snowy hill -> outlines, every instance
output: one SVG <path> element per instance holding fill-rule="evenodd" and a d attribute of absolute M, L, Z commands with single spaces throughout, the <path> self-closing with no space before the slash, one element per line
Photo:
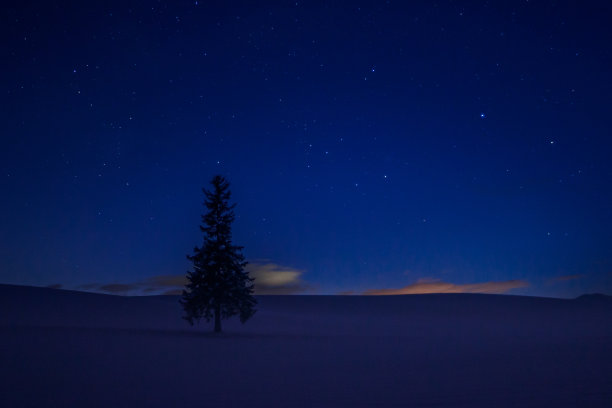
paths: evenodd
<path fill-rule="evenodd" d="M 249 407 L 400 407 L 508 407 L 512 406 L 605 407 L 612 399 L 612 303 L 608 297 L 583 297 L 572 300 L 496 295 L 453 294 L 396 296 L 259 296 L 259 312 L 245 326 L 236 321 L 225 322 L 223 335 L 212 335 L 209 323 L 191 329 L 182 319 L 177 296 L 123 297 L 31 287 L 0 285 L 0 330 L 2 342 L 0 353 L 0 399 L 6 407 L 46 406 Z"/>

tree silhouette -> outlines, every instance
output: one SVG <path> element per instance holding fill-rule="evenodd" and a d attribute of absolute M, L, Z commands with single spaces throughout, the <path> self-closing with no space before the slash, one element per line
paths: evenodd
<path fill-rule="evenodd" d="M 246 322 L 255 312 L 256 300 L 253 296 L 253 280 L 245 270 L 246 264 L 241 247 L 232 244 L 231 225 L 235 218 L 234 210 L 235 204 L 229 204 L 231 194 L 228 181 L 218 174 L 210 181 L 213 187 L 211 191 L 204 189 L 206 213 L 202 217 L 201 231 L 205 234 L 202 247 L 194 247 L 194 255 L 186 255 L 193 265 L 193 270 L 187 273 L 188 281 L 180 302 L 185 312 L 184 318 L 192 325 L 203 317 L 208 321 L 214 316 L 214 332 L 221 332 L 221 320 L 238 314 L 242 323 Z"/>

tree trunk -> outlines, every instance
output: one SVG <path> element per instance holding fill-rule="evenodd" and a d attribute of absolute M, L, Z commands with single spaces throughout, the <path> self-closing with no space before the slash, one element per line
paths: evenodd
<path fill-rule="evenodd" d="M 215 309 L 215 313 L 214 311 L 215 317 L 214 332 L 218 333 L 221 332 L 221 313 L 220 306 L 217 306 Z"/>

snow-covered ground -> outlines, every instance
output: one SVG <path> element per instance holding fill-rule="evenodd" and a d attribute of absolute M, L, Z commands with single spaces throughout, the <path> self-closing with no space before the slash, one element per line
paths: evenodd
<path fill-rule="evenodd" d="M 571 300 L 489 295 L 457 294 L 373 297 L 353 296 L 259 296 L 259 312 L 246 325 L 226 320 L 223 335 L 212 335 L 208 323 L 192 329 L 182 319 L 177 297 L 122 297 L 40 288 L 0 285 L 0 407 L 139 407 L 553 407 L 612 407 L 612 303 L 610 299 L 593 297 Z"/>

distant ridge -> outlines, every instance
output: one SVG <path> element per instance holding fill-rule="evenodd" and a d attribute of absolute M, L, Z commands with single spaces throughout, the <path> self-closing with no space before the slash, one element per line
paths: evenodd
<path fill-rule="evenodd" d="M 604 304 L 608 304 L 612 305 L 612 296 L 599 293 L 594 293 L 590 294 L 585 294 L 581 295 L 574 299 L 577 301 L 591 303 Z"/>
<path fill-rule="evenodd" d="M 424 294 L 386 295 L 379 295 L 375 297 L 437 297 L 441 296 L 450 297 L 468 298 L 476 296 L 495 297 L 523 298 L 542 299 L 572 301 L 570 300 L 589 302 L 612 302 L 612 295 L 608 295 L 601 293 L 588 293 L 580 295 L 574 298 L 566 298 L 543 296 L 504 294 L 472 293 L 428 293 Z M 0 291 L 16 291 L 28 290 L 48 292 L 58 292 L 56 291 L 98 295 L 113 297 L 130 298 L 148 298 L 171 297 L 177 297 L 177 295 L 151 294 L 149 295 L 129 295 L 90 290 L 84 290 L 66 287 L 58 284 L 41 286 L 0 283 Z M 272 295 L 274 297 L 301 297 L 305 298 L 322 296 L 327 297 L 347 297 L 344 295 Z M 266 298 L 271 295 L 258 295 L 256 296 Z M 360 297 L 363 295 L 353 295 L 352 297 Z M 376 296 L 367 296 L 371 298 Z"/>

